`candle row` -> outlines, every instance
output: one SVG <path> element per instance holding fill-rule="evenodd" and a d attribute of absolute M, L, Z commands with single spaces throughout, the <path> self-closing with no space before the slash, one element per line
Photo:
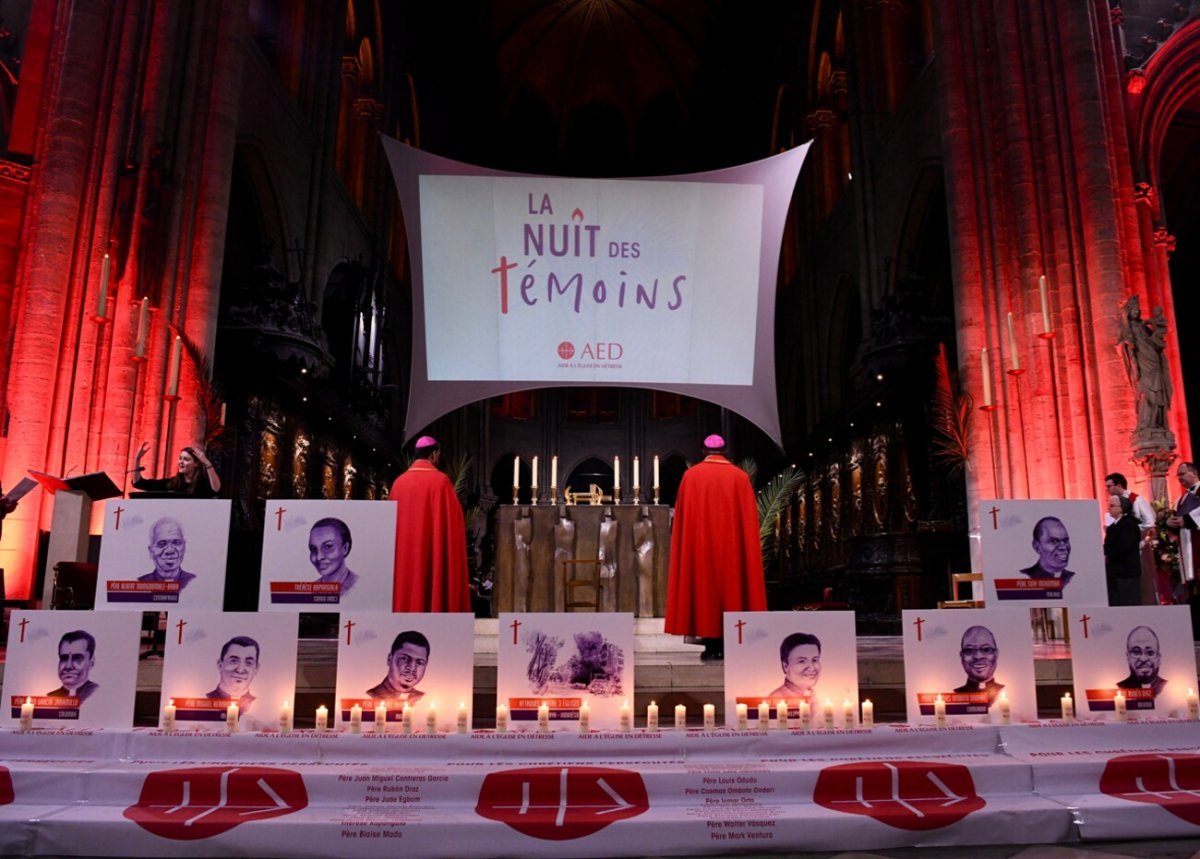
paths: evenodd
<path fill-rule="evenodd" d="M 1006 317 L 1007 333 L 1010 357 L 1010 366 L 1008 373 L 1012 375 L 1020 375 L 1026 371 L 1022 370 L 1014 324 L 1014 313 L 1008 312 Z M 981 362 L 983 397 L 983 409 L 994 409 L 993 393 L 988 349 L 984 347 L 981 351 Z M 1044 275 L 1039 278 L 1039 292 L 1042 316 L 1043 330 L 1038 336 L 1043 339 L 1053 339 L 1054 335 L 1050 317 L 1046 279 Z"/>
<path fill-rule="evenodd" d="M 535 455 L 531 461 L 531 488 L 536 491 L 539 487 L 539 457 Z M 613 457 L 614 492 L 621 488 L 620 456 Z M 558 484 L 558 456 L 554 455 L 551 459 L 550 486 L 557 488 Z M 638 456 L 633 456 L 632 473 L 633 486 L 640 488 L 640 460 Z M 660 484 L 660 467 L 659 458 L 656 454 L 653 458 L 653 479 L 652 488 L 658 489 Z M 513 488 L 520 487 L 520 455 L 515 455 L 513 461 Z"/>

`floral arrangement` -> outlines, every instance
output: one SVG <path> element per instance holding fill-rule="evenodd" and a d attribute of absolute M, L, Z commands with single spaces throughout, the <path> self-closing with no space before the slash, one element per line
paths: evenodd
<path fill-rule="evenodd" d="M 1159 499 L 1152 502 L 1156 518 L 1155 530 L 1150 538 L 1156 566 L 1160 571 L 1168 574 L 1173 582 L 1180 580 L 1180 545 L 1178 536 L 1169 529 L 1166 523 L 1173 511 L 1168 501 Z"/>

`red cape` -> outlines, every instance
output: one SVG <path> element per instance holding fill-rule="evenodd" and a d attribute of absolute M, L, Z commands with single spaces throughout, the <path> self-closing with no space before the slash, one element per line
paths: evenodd
<path fill-rule="evenodd" d="M 416 460 L 393 484 L 389 498 L 397 502 L 397 518 L 393 603 L 393 612 L 470 612 L 470 599 L 467 569 L 465 528 L 462 507 L 448 478 L 427 460 Z"/>
<path fill-rule="evenodd" d="M 714 638 L 723 637 L 723 611 L 765 611 L 767 606 L 758 519 L 754 491 L 745 472 L 721 456 L 712 455 L 686 471 L 678 491 L 672 535 L 665 626 L 666 633 Z"/>

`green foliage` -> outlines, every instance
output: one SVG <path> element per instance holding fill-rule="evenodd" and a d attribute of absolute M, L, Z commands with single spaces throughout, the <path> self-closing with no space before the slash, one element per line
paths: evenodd
<path fill-rule="evenodd" d="M 793 466 L 787 466 L 758 491 L 756 500 L 764 565 L 772 562 L 777 558 L 776 526 L 779 518 L 789 503 L 802 478 L 801 473 Z M 751 459 L 746 459 L 738 464 L 750 476 L 753 483 L 757 473 L 757 463 Z"/>

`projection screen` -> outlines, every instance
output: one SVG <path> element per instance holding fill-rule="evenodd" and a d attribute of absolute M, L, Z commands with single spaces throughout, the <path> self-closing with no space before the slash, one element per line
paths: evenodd
<path fill-rule="evenodd" d="M 679 393 L 716 403 L 744 416 L 780 444 L 774 365 L 774 304 L 780 242 L 792 191 L 810 144 L 758 162 L 704 173 L 631 179 L 587 179 L 505 173 L 437 157 L 386 137 L 382 138 L 398 189 L 410 249 L 414 329 L 406 440 L 449 411 L 480 399 L 532 388 L 581 385 L 643 387 Z"/>

